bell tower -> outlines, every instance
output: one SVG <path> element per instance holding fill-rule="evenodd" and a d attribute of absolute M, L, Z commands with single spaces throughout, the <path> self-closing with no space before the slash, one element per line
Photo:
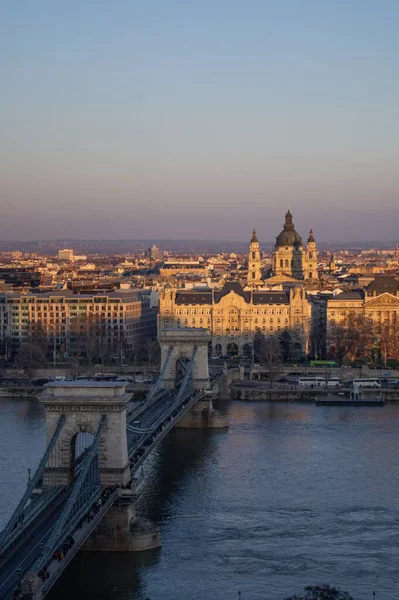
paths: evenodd
<path fill-rule="evenodd" d="M 260 257 L 260 248 L 255 229 L 254 228 L 253 233 L 249 246 L 248 267 L 248 271 L 247 282 L 248 286 L 253 287 L 260 286 L 262 285 L 260 265 L 261 258 Z"/>
<path fill-rule="evenodd" d="M 304 274 L 304 278 L 308 280 L 317 279 L 318 275 L 317 266 L 317 248 L 314 236 L 312 226 L 310 230 L 306 248 L 305 257 L 303 268 Z"/>

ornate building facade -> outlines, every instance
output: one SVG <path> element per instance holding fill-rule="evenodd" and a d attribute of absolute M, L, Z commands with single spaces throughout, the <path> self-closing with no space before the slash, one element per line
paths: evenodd
<path fill-rule="evenodd" d="M 369 328 L 374 332 L 376 345 L 383 339 L 384 351 L 387 355 L 397 356 L 399 348 L 399 277 L 392 275 L 381 275 L 376 277 L 365 289 L 343 292 L 327 300 L 327 341 L 335 325 L 344 325 L 350 315 L 363 317 L 369 324 Z"/>
<path fill-rule="evenodd" d="M 301 237 L 295 229 L 291 212 L 289 208 L 285 216 L 285 221 L 283 229 L 277 237 L 272 258 L 272 277 L 287 277 L 299 280 L 312 280 L 317 278 L 317 248 L 312 228 L 310 232 L 306 248 L 304 248 Z"/>
<path fill-rule="evenodd" d="M 239 282 L 228 282 L 220 289 L 189 291 L 174 289 L 167 285 L 160 294 L 159 330 L 171 328 L 192 328 L 205 327 L 211 332 L 212 353 L 216 355 L 238 355 L 251 356 L 254 335 L 258 329 L 266 335 L 278 335 L 286 331 L 291 334 L 292 354 L 298 358 L 308 352 L 309 344 L 311 308 L 305 290 L 301 287 L 285 291 L 251 290 L 245 291 Z"/>

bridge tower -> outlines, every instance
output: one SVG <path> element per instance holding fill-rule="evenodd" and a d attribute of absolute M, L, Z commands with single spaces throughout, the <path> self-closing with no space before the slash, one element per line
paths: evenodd
<path fill-rule="evenodd" d="M 213 406 L 213 399 L 218 395 L 218 384 L 211 385 L 208 362 L 208 348 L 211 336 L 206 328 L 187 328 L 185 329 L 166 329 L 161 331 L 158 337 L 161 348 L 161 370 L 159 388 L 174 389 L 184 374 L 185 366 L 193 360 L 192 371 L 192 386 L 198 390 L 205 390 L 205 394 L 175 425 L 179 428 L 228 428 L 228 417 L 217 412 Z"/>
<path fill-rule="evenodd" d="M 75 465 L 74 461 L 75 443 L 78 434 L 83 433 L 95 435 L 103 414 L 106 418 L 98 446 L 100 480 L 103 485 L 125 485 L 131 480 L 126 428 L 126 406 L 131 397 L 125 390 L 125 384 L 121 382 L 54 382 L 47 385 L 44 391 L 39 397 L 46 410 L 46 432 L 47 444 L 51 439 L 62 414 L 66 420 L 61 430 L 56 443 L 49 457 L 43 476 L 43 486 L 57 486 L 70 484 L 73 477 Z"/>
<path fill-rule="evenodd" d="M 208 345 L 211 339 L 208 330 L 204 328 L 190 329 L 166 329 L 161 331 L 158 337 L 161 348 L 161 368 L 162 380 L 159 387 L 166 388 L 174 388 L 179 374 L 179 367 L 186 361 L 190 361 L 194 355 L 194 361 L 192 374 L 193 386 L 198 389 L 209 389 Z"/>

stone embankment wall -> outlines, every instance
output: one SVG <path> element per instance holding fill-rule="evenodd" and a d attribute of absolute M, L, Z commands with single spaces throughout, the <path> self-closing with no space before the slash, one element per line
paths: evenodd
<path fill-rule="evenodd" d="M 322 395 L 323 391 L 319 389 L 308 390 L 295 388 L 291 389 L 273 388 L 263 388 L 246 387 L 242 385 L 235 385 L 233 384 L 230 391 L 230 399 L 244 401 L 264 401 L 295 402 L 314 403 L 316 398 Z M 386 402 L 399 402 L 399 388 L 397 389 L 382 389 L 381 394 Z M 364 396 L 380 396 L 380 390 L 370 390 L 364 391 Z"/>

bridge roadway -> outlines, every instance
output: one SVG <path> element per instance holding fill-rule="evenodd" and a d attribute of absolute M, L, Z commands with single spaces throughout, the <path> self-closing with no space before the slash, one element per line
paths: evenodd
<path fill-rule="evenodd" d="M 20 576 L 19 571 L 23 574 L 27 572 L 31 569 L 35 562 L 43 544 L 45 543 L 62 511 L 64 504 L 61 500 L 54 508 L 52 512 L 46 513 L 31 533 L 18 543 L 17 547 L 5 561 L 0 565 L 0 598 L 6 600 L 13 597 L 13 592 L 17 585 Z"/>
<path fill-rule="evenodd" d="M 206 396 L 206 391 L 195 391 L 191 385 L 184 386 L 184 381 L 180 388 L 159 391 L 154 397 L 133 408 L 127 419 L 128 448 L 132 477 L 150 453 L 183 415 L 199 400 Z M 5 600 L 13 600 L 14 591 L 19 580 L 32 570 L 36 571 L 43 553 L 43 546 L 47 542 L 73 491 L 73 484 L 64 496 L 63 500 L 49 511 L 45 505 L 35 528 L 26 528 L 26 532 L 22 531 L 21 539 L 16 550 L 5 556 L 0 564 L 0 599 Z M 72 539 L 74 543 L 61 561 L 51 558 L 44 564 L 49 578 L 43 582 L 40 598 L 44 598 L 49 590 L 111 506 L 116 501 L 122 502 L 126 491 L 120 488 L 112 489 L 100 485 L 94 490 L 89 499 L 71 518 L 53 548 L 52 553 L 63 547 L 65 540 Z M 220 376 L 213 375 L 212 384 L 216 383 Z M 141 421 L 137 427 L 137 421 Z"/>

